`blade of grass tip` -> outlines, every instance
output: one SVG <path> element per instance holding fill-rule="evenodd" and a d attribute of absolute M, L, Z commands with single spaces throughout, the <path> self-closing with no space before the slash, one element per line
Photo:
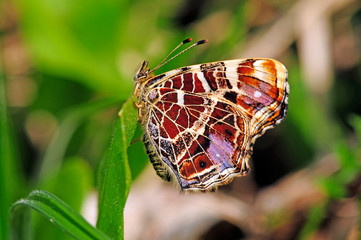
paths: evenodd
<path fill-rule="evenodd" d="M 127 150 L 135 131 L 137 124 L 137 110 L 133 104 L 134 98 L 132 97 L 124 104 L 116 121 L 112 140 L 99 169 L 99 210 L 97 223 L 97 227 L 113 238 L 118 239 L 124 239 L 124 228 L 123 211 L 129 191 L 131 182 L 131 174 L 128 161 Z"/>
<path fill-rule="evenodd" d="M 64 202 L 55 196 L 45 191 L 39 191 L 35 190 L 26 199 L 22 199 L 13 204 L 11 209 L 10 230 L 10 239 L 24 239 L 22 229 L 27 227 L 23 225 L 28 223 L 27 222 L 26 212 L 24 215 L 24 207 L 30 208 L 40 213 L 61 229 L 76 239 L 110 239 L 106 234 L 90 225 L 83 217 L 71 208 Z"/>

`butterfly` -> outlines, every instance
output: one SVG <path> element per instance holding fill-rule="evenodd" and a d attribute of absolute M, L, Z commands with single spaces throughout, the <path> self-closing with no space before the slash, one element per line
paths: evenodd
<path fill-rule="evenodd" d="M 148 62 L 145 60 L 135 76 L 135 86 L 134 93 L 137 97 L 138 119 L 142 126 L 144 134 L 143 139 L 146 149 L 154 168 L 159 176 L 164 180 L 178 182 L 182 190 L 207 192 L 215 189 L 219 186 L 229 183 L 235 177 L 246 175 L 250 171 L 249 162 L 255 141 L 259 137 L 267 130 L 280 123 L 286 116 L 288 105 L 289 85 L 287 80 L 288 74 L 286 68 L 278 61 L 265 58 L 255 58 L 220 61 L 182 67 L 155 76 L 153 72 L 177 56 L 190 48 L 207 42 L 207 40 L 198 41 L 169 60 L 165 61 L 180 46 L 192 40 L 187 38 L 173 50 L 158 67 L 152 70 L 148 67 Z"/>

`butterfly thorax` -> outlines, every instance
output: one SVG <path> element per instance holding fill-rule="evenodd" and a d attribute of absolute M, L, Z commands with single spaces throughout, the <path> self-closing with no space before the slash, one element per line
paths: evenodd
<path fill-rule="evenodd" d="M 137 102 L 135 105 L 137 106 L 138 110 L 138 121 L 140 122 L 145 119 L 146 119 L 147 111 L 147 102 L 146 98 L 148 94 L 149 89 L 145 87 L 146 84 L 154 75 L 150 70 L 148 66 L 148 61 L 143 61 L 142 65 L 134 76 L 135 86 L 133 93 L 137 98 Z"/>

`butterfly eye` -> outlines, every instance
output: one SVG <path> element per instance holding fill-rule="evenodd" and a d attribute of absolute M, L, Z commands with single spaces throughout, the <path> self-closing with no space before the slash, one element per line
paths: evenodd
<path fill-rule="evenodd" d="M 148 63 L 147 61 L 143 61 L 142 65 L 141 66 L 136 73 L 134 77 L 134 81 L 136 82 L 143 78 L 147 78 L 147 77 L 149 73 Z"/>

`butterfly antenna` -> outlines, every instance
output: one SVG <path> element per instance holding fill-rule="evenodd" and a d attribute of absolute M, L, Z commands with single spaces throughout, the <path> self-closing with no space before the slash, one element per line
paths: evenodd
<path fill-rule="evenodd" d="M 180 47 L 183 45 L 192 41 L 192 38 L 187 38 L 189 39 L 186 39 L 183 41 L 170 52 L 163 60 L 157 67 L 162 64 L 168 59 L 170 55 Z"/>
<path fill-rule="evenodd" d="M 189 42 L 193 40 L 190 38 L 188 38 L 180 43 L 177 47 L 172 50 L 168 55 L 160 64 L 150 71 L 151 72 L 153 72 L 166 64 L 181 54 L 196 46 L 203 44 L 208 42 L 208 40 L 201 40 L 193 44 L 187 48 L 183 50 L 174 56 L 172 58 L 168 59 L 171 54 L 175 51 L 181 46 L 184 44 Z"/>

